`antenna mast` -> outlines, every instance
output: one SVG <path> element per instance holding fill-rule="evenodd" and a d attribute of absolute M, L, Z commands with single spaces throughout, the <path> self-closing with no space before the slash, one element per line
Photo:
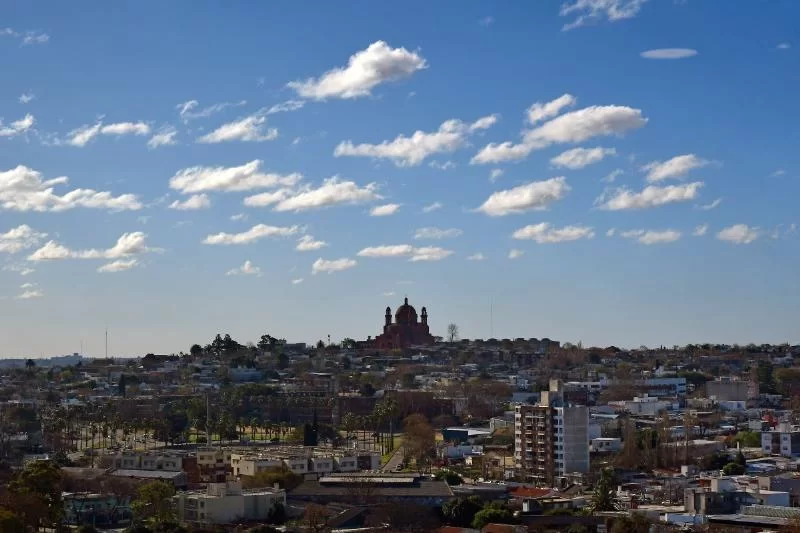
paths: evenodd
<path fill-rule="evenodd" d="M 105 332 L 105 359 L 108 359 L 108 330 L 106 327 Z"/>

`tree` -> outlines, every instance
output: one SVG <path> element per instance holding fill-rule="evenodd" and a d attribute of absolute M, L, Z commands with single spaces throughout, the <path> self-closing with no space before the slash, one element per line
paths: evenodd
<path fill-rule="evenodd" d="M 119 379 L 118 386 L 118 393 L 119 395 L 124 397 L 126 393 L 126 378 L 125 374 L 121 374 Z"/>
<path fill-rule="evenodd" d="M 613 470 L 609 468 L 605 468 L 601 470 L 599 479 L 596 483 L 593 491 L 591 508 L 592 512 L 614 511 L 618 510 L 618 502 L 616 494 L 616 482 Z"/>
<path fill-rule="evenodd" d="M 190 355 L 193 357 L 198 357 L 202 355 L 203 349 L 199 344 L 193 344 L 190 348 Z"/>
<path fill-rule="evenodd" d="M 459 485 L 463 484 L 463 478 L 456 473 L 452 471 L 448 470 L 441 470 L 435 474 L 435 478 L 438 480 L 444 480 L 447 484 L 452 486 Z"/>
<path fill-rule="evenodd" d="M 156 523 L 164 523 L 175 519 L 174 514 L 170 498 L 176 493 L 173 484 L 160 480 L 146 483 L 138 487 L 136 499 L 131 503 L 131 509 L 136 517 L 143 520 L 151 520 Z"/>
<path fill-rule="evenodd" d="M 634 512 L 632 514 L 615 518 L 613 525 L 611 529 L 611 533 L 649 533 L 652 523 L 644 514 Z"/>
<path fill-rule="evenodd" d="M 512 512 L 506 507 L 495 504 L 489 504 L 483 509 L 476 513 L 471 524 L 471 527 L 477 529 L 483 529 L 488 523 L 502 523 L 506 524 L 515 522 L 515 518 Z"/>
<path fill-rule="evenodd" d="M 742 475 L 746 473 L 746 467 L 736 462 L 730 462 L 724 466 L 722 470 L 723 474 L 727 476 Z"/>
<path fill-rule="evenodd" d="M 25 364 L 27 369 L 30 370 L 31 370 L 36 367 L 36 364 L 32 359 L 28 358 Z"/>
<path fill-rule="evenodd" d="M 447 327 L 447 336 L 448 342 L 454 342 L 459 340 L 459 330 L 458 326 L 454 323 L 450 323 Z"/>
<path fill-rule="evenodd" d="M 341 348 L 350 350 L 356 348 L 356 342 L 354 339 L 350 338 L 346 338 L 342 340 L 341 344 Z"/>
<path fill-rule="evenodd" d="M 61 489 L 63 479 L 61 471 L 57 464 L 51 461 L 33 461 L 14 475 L 8 485 L 8 493 L 11 508 L 28 527 L 37 528 L 44 526 L 54 526 L 60 523 L 63 512 L 62 494 Z"/>
<path fill-rule="evenodd" d="M 442 507 L 442 513 L 446 522 L 452 526 L 463 527 L 470 527 L 475 516 L 482 508 L 480 497 L 474 496 L 468 498 L 460 497 L 445 503 Z"/>
<path fill-rule="evenodd" d="M 330 517 L 330 512 L 322 505 L 312 503 L 306 506 L 303 518 L 303 524 L 309 533 L 321 533 L 327 530 L 328 528 L 327 524 Z"/>
<path fill-rule="evenodd" d="M 0 508 L 0 531 L 7 533 L 25 533 L 26 529 L 25 525 L 21 519 L 13 511 L 4 508 Z"/>

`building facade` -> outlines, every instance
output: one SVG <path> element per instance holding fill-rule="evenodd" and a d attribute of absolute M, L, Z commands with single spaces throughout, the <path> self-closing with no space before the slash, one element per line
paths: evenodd
<path fill-rule="evenodd" d="M 429 330 L 427 309 L 423 306 L 420 319 L 415 309 L 408 302 L 408 298 L 404 299 L 404 304 L 397 308 L 394 317 L 394 324 L 392 320 L 391 308 L 386 307 L 385 322 L 382 334 L 375 339 L 374 344 L 376 348 L 384 350 L 403 348 L 413 345 L 433 345 L 435 341 Z"/>
<path fill-rule="evenodd" d="M 179 521 L 191 524 L 227 524 L 242 521 L 265 520 L 277 504 L 286 506 L 286 492 L 282 489 L 270 489 L 242 490 L 240 482 L 229 482 L 222 483 L 209 483 L 207 491 L 182 492 L 173 497 L 177 516 Z"/>
<path fill-rule="evenodd" d="M 542 392 L 540 403 L 534 405 L 520 404 L 515 407 L 515 466 L 522 477 L 535 483 L 550 486 L 554 484 L 557 477 L 573 473 L 585 473 L 589 471 L 589 412 L 586 406 L 571 404 L 565 401 L 563 386 L 560 381 L 554 380 L 550 382 L 550 390 Z"/>

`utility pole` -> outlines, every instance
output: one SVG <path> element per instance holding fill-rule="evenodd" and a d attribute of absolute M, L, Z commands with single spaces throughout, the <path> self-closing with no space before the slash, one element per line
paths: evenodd
<path fill-rule="evenodd" d="M 105 332 L 105 358 L 108 359 L 108 330 L 106 327 Z"/>

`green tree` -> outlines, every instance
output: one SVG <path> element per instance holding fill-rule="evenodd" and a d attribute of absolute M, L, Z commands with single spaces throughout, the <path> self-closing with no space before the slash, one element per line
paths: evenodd
<path fill-rule="evenodd" d="M 190 355 L 194 357 L 198 357 L 202 354 L 203 350 L 203 348 L 198 344 L 193 344 L 190 349 Z"/>
<path fill-rule="evenodd" d="M 446 481 L 448 485 L 453 486 L 462 484 L 464 479 L 456 473 L 449 470 L 441 470 L 435 474 L 435 478 L 438 480 L 442 480 Z"/>
<path fill-rule="evenodd" d="M 761 437 L 759 433 L 754 431 L 741 431 L 734 437 L 734 441 L 739 443 L 742 447 L 761 447 Z"/>
<path fill-rule="evenodd" d="M 634 512 L 632 514 L 615 518 L 610 531 L 612 533 L 649 533 L 652 523 L 644 514 Z"/>
<path fill-rule="evenodd" d="M 121 374 L 119 379 L 118 386 L 118 393 L 119 395 L 124 397 L 126 393 L 126 378 L 125 374 Z"/>
<path fill-rule="evenodd" d="M 173 485 L 164 481 L 158 480 L 143 484 L 137 488 L 137 498 L 132 502 L 131 507 L 134 514 L 139 520 L 148 520 L 157 524 L 168 522 L 174 520 L 174 512 L 171 503 L 171 498 L 175 493 L 175 489 Z"/>
<path fill-rule="evenodd" d="M 8 485 L 8 491 L 12 509 L 28 527 L 37 528 L 45 526 L 52 527 L 60 523 L 63 513 L 62 492 L 61 488 L 63 477 L 59 466 L 51 461 L 33 461 L 13 476 Z"/>
<path fill-rule="evenodd" d="M 25 533 L 26 529 L 25 525 L 18 515 L 9 509 L 4 508 L 0 508 L 0 530 L 4 533 Z"/>
<path fill-rule="evenodd" d="M 730 462 L 724 466 L 722 470 L 723 474 L 728 476 L 737 475 L 743 475 L 746 471 L 746 467 L 736 462 Z"/>
<path fill-rule="evenodd" d="M 611 468 L 605 468 L 601 470 L 599 478 L 596 483 L 593 491 L 591 508 L 592 512 L 596 512 L 613 511 L 618 510 L 618 502 L 616 494 L 616 481 L 614 473 Z"/>
<path fill-rule="evenodd" d="M 482 509 L 480 497 L 473 496 L 468 498 L 460 497 L 445 503 L 442 507 L 442 513 L 447 523 L 454 526 L 461 527 L 469 527 L 476 515 Z"/>
<path fill-rule="evenodd" d="M 505 524 L 514 523 L 515 518 L 512 512 L 507 508 L 493 504 L 489 504 L 487 507 L 476 513 L 471 524 L 471 527 L 477 529 L 481 529 L 490 523 L 501 523 Z"/>

